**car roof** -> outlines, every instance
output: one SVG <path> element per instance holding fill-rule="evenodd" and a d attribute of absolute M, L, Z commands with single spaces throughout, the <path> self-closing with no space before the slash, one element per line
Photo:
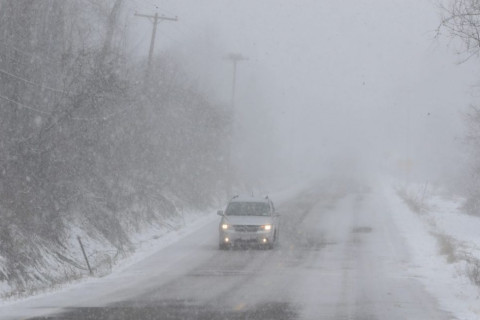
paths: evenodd
<path fill-rule="evenodd" d="M 269 199 L 268 196 L 262 197 L 255 196 L 241 195 L 236 195 L 238 196 L 234 196 L 230 201 L 231 202 L 252 202 L 265 203 L 269 203 Z"/>

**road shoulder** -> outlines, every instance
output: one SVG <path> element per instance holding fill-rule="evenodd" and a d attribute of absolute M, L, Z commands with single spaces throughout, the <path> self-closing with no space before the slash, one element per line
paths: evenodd
<path fill-rule="evenodd" d="M 469 274 L 469 268 L 478 268 L 480 265 L 471 265 L 468 259 L 480 259 L 480 232 L 480 218 L 469 216 L 461 212 L 461 198 L 446 197 L 433 190 L 425 192 L 425 186 L 416 186 L 412 185 L 407 188 L 403 187 L 387 187 L 383 188 L 386 197 L 390 203 L 393 218 L 410 251 L 411 260 L 407 267 L 409 275 L 418 279 L 430 294 L 436 298 L 441 308 L 453 314 L 459 319 L 478 319 L 480 315 L 480 288 L 472 283 Z"/>

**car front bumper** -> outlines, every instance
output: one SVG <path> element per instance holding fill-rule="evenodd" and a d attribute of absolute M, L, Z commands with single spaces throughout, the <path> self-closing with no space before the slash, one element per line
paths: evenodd
<path fill-rule="evenodd" d="M 219 243 L 228 245 L 245 244 L 268 244 L 273 243 L 274 239 L 274 234 L 273 230 L 271 231 L 244 232 L 240 232 L 232 230 L 220 230 Z"/>

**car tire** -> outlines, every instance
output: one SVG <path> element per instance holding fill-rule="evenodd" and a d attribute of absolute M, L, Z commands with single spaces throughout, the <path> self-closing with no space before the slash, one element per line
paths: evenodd
<path fill-rule="evenodd" d="M 219 250 L 226 250 L 228 248 L 226 244 L 222 243 L 219 243 Z"/>

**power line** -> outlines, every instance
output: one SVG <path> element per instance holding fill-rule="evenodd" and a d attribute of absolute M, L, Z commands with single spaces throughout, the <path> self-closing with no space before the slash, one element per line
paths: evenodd
<path fill-rule="evenodd" d="M 19 76 L 13 74 L 5 70 L 0 68 L 0 73 L 7 75 L 14 78 L 22 81 L 29 84 L 36 86 L 40 88 L 63 94 L 69 94 L 64 91 L 39 84 L 23 78 Z"/>
<path fill-rule="evenodd" d="M 41 114 L 51 115 L 51 113 L 49 112 L 43 111 L 41 110 L 37 107 L 32 107 L 17 101 L 9 98 L 2 95 L 0 95 L 0 99 L 2 99 L 15 104 L 21 107 Z"/>
<path fill-rule="evenodd" d="M 92 118 L 84 117 L 85 118 L 77 117 L 71 117 L 72 120 L 81 121 L 107 121 L 115 117 L 120 115 L 125 114 L 130 111 L 134 109 L 131 108 L 135 106 L 133 105 L 128 105 L 128 106 L 117 111 L 109 114 L 102 117 L 90 117 Z"/>

